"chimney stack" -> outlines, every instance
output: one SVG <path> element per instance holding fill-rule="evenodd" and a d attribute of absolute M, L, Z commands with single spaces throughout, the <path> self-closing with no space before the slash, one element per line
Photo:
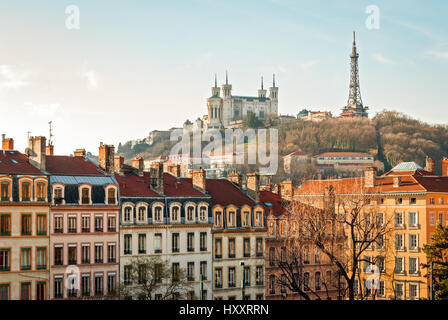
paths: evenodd
<path fill-rule="evenodd" d="M 367 167 L 365 168 L 364 181 L 365 187 L 369 188 L 374 187 L 376 186 L 376 182 L 377 168 L 375 167 Z"/>
<path fill-rule="evenodd" d="M 46 170 L 46 137 L 41 136 L 39 137 L 30 137 L 29 140 L 29 146 L 27 150 L 28 155 L 30 163 L 37 168 L 41 170 Z"/>
<path fill-rule="evenodd" d="M 2 150 L 14 150 L 14 140 L 11 138 L 6 138 L 5 136 L 7 135 L 3 134 L 2 135 Z"/>
<path fill-rule="evenodd" d="M 120 156 L 115 156 L 114 159 L 114 172 L 119 173 L 120 173 L 122 169 L 122 165 L 124 164 L 124 158 Z"/>
<path fill-rule="evenodd" d="M 144 166 L 144 159 L 140 156 L 138 156 L 134 159 L 132 159 L 132 167 L 133 167 L 138 170 L 138 174 L 139 176 L 143 176 Z"/>
<path fill-rule="evenodd" d="M 442 160 L 442 176 L 448 176 L 448 158 L 444 157 Z"/>
<path fill-rule="evenodd" d="M 106 145 L 101 142 L 100 144 L 99 151 L 99 164 L 100 168 L 104 170 L 107 174 L 113 174 L 114 170 L 114 160 L 115 150 L 113 145 Z"/>
<path fill-rule="evenodd" d="M 287 200 L 292 200 L 293 196 L 294 184 L 292 181 L 285 181 L 280 183 L 280 189 L 281 197 Z"/>
<path fill-rule="evenodd" d="M 171 164 L 167 166 L 167 172 L 178 178 L 181 176 L 180 164 Z"/>
<path fill-rule="evenodd" d="M 46 148 L 46 155 L 49 156 L 53 156 L 54 154 L 54 146 L 52 145 L 47 145 Z"/>
<path fill-rule="evenodd" d="M 242 187 L 242 178 L 241 174 L 240 174 L 235 170 L 233 170 L 232 173 L 229 174 L 227 178 L 229 181 L 233 183 L 241 189 Z"/>
<path fill-rule="evenodd" d="M 195 187 L 199 189 L 204 193 L 206 192 L 206 175 L 205 170 L 202 169 L 195 171 L 192 172 L 192 182 Z"/>
<path fill-rule="evenodd" d="M 432 158 L 428 157 L 426 157 L 426 160 L 425 171 L 427 171 L 431 173 L 434 173 L 434 160 Z"/>
<path fill-rule="evenodd" d="M 393 187 L 396 188 L 400 187 L 401 185 L 401 176 L 393 176 Z"/>
<path fill-rule="evenodd" d="M 75 157 L 85 157 L 86 155 L 86 150 L 84 149 L 76 149 L 73 153 Z"/>
<path fill-rule="evenodd" d="M 162 195 L 164 193 L 163 180 L 163 163 L 161 162 L 157 162 L 150 165 L 150 174 L 151 184 L 155 192 L 156 192 Z"/>
<path fill-rule="evenodd" d="M 260 200 L 260 177 L 258 173 L 249 173 L 247 174 L 246 175 L 246 180 L 247 194 L 251 197 L 258 203 Z"/>

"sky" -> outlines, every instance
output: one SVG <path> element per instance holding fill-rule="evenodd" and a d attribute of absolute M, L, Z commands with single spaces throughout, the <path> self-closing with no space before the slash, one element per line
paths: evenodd
<path fill-rule="evenodd" d="M 352 0 L 303 1 L 283 0 L 158 0 L 107 1 L 103 0 L 38 0 L 0 0 L 0 132 L 15 139 L 16 149 L 23 152 L 27 145 L 27 134 L 48 136 L 48 122 L 53 121 L 55 154 L 70 154 L 78 147 L 97 154 L 100 142 L 111 144 L 145 138 L 150 131 L 182 126 L 186 119 L 193 120 L 206 114 L 206 99 L 210 96 L 215 74 L 222 85 L 227 70 L 234 95 L 256 95 L 263 75 L 266 87 L 270 86 L 274 72 L 279 90 L 279 113 L 295 115 L 304 108 L 331 112 L 337 116 L 348 99 L 349 72 L 352 32 L 356 30 L 362 100 L 370 109 L 370 116 L 384 109 L 397 110 L 425 122 L 445 124 L 448 118 L 447 102 L 448 44 L 448 2 L 444 0 L 421 1 L 415 0 L 374 1 Z M 379 9 L 379 28 L 366 27 L 373 12 L 365 12 L 370 4 Z M 67 22 L 73 23 L 73 11 L 65 11 L 70 4 L 79 8 L 79 29 L 67 28 Z"/>

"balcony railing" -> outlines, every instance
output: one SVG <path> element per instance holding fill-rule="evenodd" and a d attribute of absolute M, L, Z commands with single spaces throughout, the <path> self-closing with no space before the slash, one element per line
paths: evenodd
<path fill-rule="evenodd" d="M 116 228 L 114 227 L 109 227 L 108 230 L 108 232 L 116 232 Z"/>
<path fill-rule="evenodd" d="M 10 266 L 9 265 L 7 266 L 0 266 L 0 271 L 10 271 Z"/>
<path fill-rule="evenodd" d="M 31 268 L 31 266 L 29 265 L 22 265 L 21 268 L 21 270 L 30 270 Z"/>
<path fill-rule="evenodd" d="M 103 263 L 103 259 L 101 258 L 95 258 L 95 262 L 96 264 L 100 264 Z"/>
<path fill-rule="evenodd" d="M 54 231 L 54 233 L 63 233 L 63 229 L 61 228 L 55 228 Z"/>
<path fill-rule="evenodd" d="M 70 233 L 76 233 L 77 232 L 76 228 L 69 228 L 68 231 Z"/>
<path fill-rule="evenodd" d="M 43 270 L 47 269 L 47 265 L 45 264 L 43 265 L 37 265 L 37 270 Z"/>
<path fill-rule="evenodd" d="M 82 229 L 82 233 L 89 233 L 90 231 L 90 227 L 83 227 Z"/>
<path fill-rule="evenodd" d="M 109 257 L 108 262 L 111 263 L 115 263 L 116 261 L 115 257 Z"/>
<path fill-rule="evenodd" d="M 4 232 L 0 232 L 0 236 L 10 236 L 11 234 L 11 232 L 10 231 L 6 231 Z"/>
<path fill-rule="evenodd" d="M 83 258 L 82 260 L 82 264 L 90 264 L 90 259 L 86 258 Z"/>

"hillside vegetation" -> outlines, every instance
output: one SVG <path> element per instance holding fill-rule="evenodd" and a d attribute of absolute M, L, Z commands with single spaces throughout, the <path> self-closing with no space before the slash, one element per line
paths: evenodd
<path fill-rule="evenodd" d="M 316 123 L 299 120 L 278 126 L 279 134 L 279 152 L 281 157 L 299 149 L 310 155 L 316 155 L 320 153 L 331 151 L 354 151 L 371 153 L 378 160 L 384 163 L 385 171 L 402 161 L 414 161 L 424 167 L 426 155 L 432 157 L 436 162 L 436 171 L 440 174 L 440 160 L 448 155 L 448 127 L 444 125 L 431 125 L 412 118 L 404 114 L 393 111 L 382 111 L 372 119 L 341 119 L 335 118 Z M 119 146 L 117 151 L 127 159 L 130 159 L 138 154 L 143 155 L 145 159 L 149 159 L 168 154 L 174 142 L 162 141 L 151 146 L 145 143 L 134 144 L 129 142 Z"/>

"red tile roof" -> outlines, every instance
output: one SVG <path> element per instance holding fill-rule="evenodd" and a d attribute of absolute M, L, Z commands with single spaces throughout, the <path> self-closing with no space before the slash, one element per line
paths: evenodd
<path fill-rule="evenodd" d="M 362 157 L 373 156 L 367 153 L 357 152 L 327 152 L 318 155 L 315 157 L 342 157 L 346 156 L 351 157 Z"/>
<path fill-rule="evenodd" d="M 224 207 L 232 204 L 238 207 L 240 207 L 247 204 L 252 207 L 256 205 L 255 201 L 245 194 L 244 192 L 231 182 L 226 179 L 206 179 L 206 188 L 208 192 L 212 198 L 212 205 L 216 205 L 218 204 L 224 206 Z"/>
<path fill-rule="evenodd" d="M 163 172 L 163 177 L 164 195 L 171 197 L 206 197 L 206 195 L 197 189 L 193 186 L 191 178 L 178 178 L 169 173 Z"/>
<path fill-rule="evenodd" d="M 160 197 L 160 195 L 155 192 L 151 189 L 151 185 L 149 173 L 145 172 L 143 177 L 136 175 L 129 175 L 127 174 L 123 175 L 115 174 L 115 178 L 119 184 L 120 192 L 120 196 L 139 197 Z"/>
<path fill-rule="evenodd" d="M 294 156 L 306 156 L 306 153 L 302 152 L 304 151 L 299 150 L 294 152 L 293 152 L 285 156 L 285 157 Z"/>
<path fill-rule="evenodd" d="M 38 169 L 29 163 L 27 155 L 21 153 L 17 151 L 10 151 L 0 150 L 0 173 L 9 174 L 21 174 L 40 175 L 44 174 Z"/>
<path fill-rule="evenodd" d="M 83 157 L 61 156 L 46 156 L 46 171 L 52 174 L 57 175 L 87 175 L 104 176 L 97 165 L 87 160 Z"/>
<path fill-rule="evenodd" d="M 285 207 L 286 204 L 279 195 L 274 193 L 270 191 L 260 191 L 260 201 L 265 209 L 265 215 L 267 216 L 272 215 L 277 217 L 283 215 L 285 215 L 289 213 L 287 209 Z"/>

